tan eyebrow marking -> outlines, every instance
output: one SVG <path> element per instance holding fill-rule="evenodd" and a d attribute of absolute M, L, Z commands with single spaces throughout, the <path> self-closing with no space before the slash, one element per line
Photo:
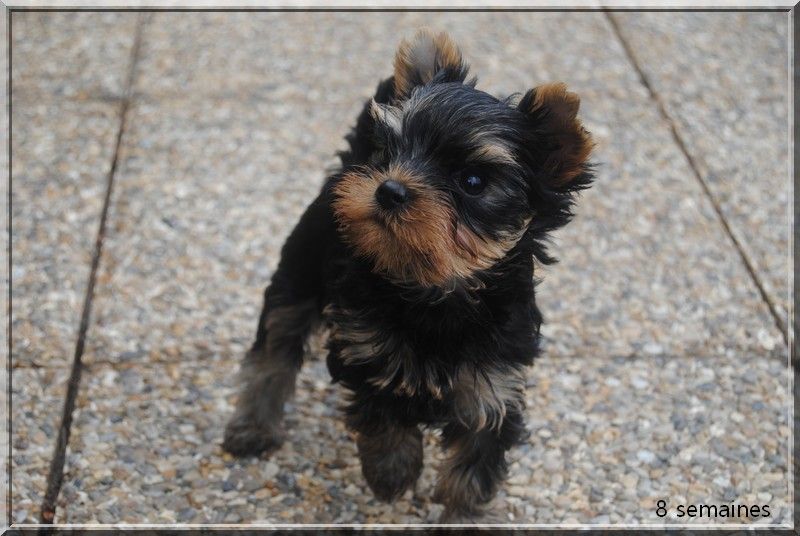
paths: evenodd
<path fill-rule="evenodd" d="M 479 161 L 489 163 L 513 165 L 517 165 L 518 163 L 511 149 L 501 140 L 493 136 L 479 133 L 471 136 L 470 142 L 477 147 L 471 153 L 468 158 L 469 162 Z"/>

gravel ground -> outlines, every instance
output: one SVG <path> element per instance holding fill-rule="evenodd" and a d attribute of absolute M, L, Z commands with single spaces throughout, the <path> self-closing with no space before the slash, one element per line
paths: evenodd
<path fill-rule="evenodd" d="M 11 437 L 12 455 L 12 511 L 11 522 L 17 523 L 38 521 L 42 495 L 46 486 L 46 480 L 60 418 L 69 372 L 68 368 L 48 367 L 46 368 L 18 368 L 13 371 L 12 384 L 12 433 Z"/>
<path fill-rule="evenodd" d="M 80 100 L 112 100 L 121 96 L 124 90 L 134 36 L 136 17 L 134 13 L 18 12 L 12 15 L 13 91 L 14 99 L 24 98 L 51 100 L 75 99 Z"/>
<path fill-rule="evenodd" d="M 699 170 L 712 189 L 734 232 L 749 254 L 785 323 L 789 306 L 789 285 L 787 276 L 789 231 L 788 210 L 792 199 L 788 169 L 789 100 L 787 87 L 788 43 L 788 13 L 733 13 L 698 13 L 691 16 L 679 13 L 616 14 L 623 34 L 629 39 L 645 72 L 665 101 L 668 111 L 676 119 Z M 764 36 L 759 39 L 742 39 L 752 35 Z"/>
<path fill-rule="evenodd" d="M 113 151 L 118 119 L 116 106 L 100 102 L 79 102 L 54 99 L 50 101 L 21 100 L 14 103 L 12 114 L 13 125 L 12 252 L 13 303 L 12 336 L 14 348 L 14 366 L 68 366 L 72 360 L 78 323 L 85 294 L 109 165 Z"/>
<path fill-rule="evenodd" d="M 485 90 L 504 95 L 550 80 L 563 80 L 582 96 L 582 115 L 598 141 L 599 183 L 582 197 L 577 220 L 556 238 L 554 249 L 563 262 L 545 271 L 541 304 L 547 316 L 545 355 L 529 374 L 529 442 L 512 453 L 511 479 L 493 506 L 502 519 L 519 523 L 652 523 L 685 521 L 655 516 L 655 501 L 663 497 L 673 503 L 770 503 L 775 523 L 791 520 L 787 479 L 788 393 L 783 342 L 769 311 L 603 13 L 343 13 L 159 14 L 146 17 L 127 125 L 122 144 L 84 359 L 84 374 L 56 519 L 61 522 L 434 522 L 441 508 L 429 502 L 437 456 L 434 433 L 427 436 L 427 466 L 416 490 L 393 506 L 380 505 L 363 486 L 352 441 L 337 415 L 340 393 L 329 384 L 318 348 L 312 355 L 288 414 L 289 440 L 271 460 L 233 460 L 219 450 L 222 428 L 235 400 L 232 374 L 252 335 L 263 286 L 274 268 L 283 239 L 319 185 L 343 134 L 380 76 L 387 75 L 396 42 L 422 24 L 448 29 L 462 46 Z M 13 521 L 35 522 L 54 440 L 114 140 L 136 15 L 16 13 L 13 25 L 15 96 L 14 109 L 14 342 Z M 697 43 L 684 54 L 658 55 L 646 37 L 651 30 L 663 41 L 670 24 L 656 14 L 620 17 L 620 28 L 666 101 L 703 173 L 726 181 L 708 179 L 733 230 L 740 235 L 779 304 L 789 239 L 778 231 L 789 186 L 779 162 L 785 159 L 785 61 L 759 62 L 787 32 L 786 19 L 776 14 L 738 14 L 751 45 L 746 51 L 715 44 L 713 35 L 727 32 L 731 21 L 697 13 L 669 14 Z M 731 104 L 758 127 L 758 142 L 738 126 L 743 118 L 705 107 L 710 99 Z M 767 154 L 766 191 L 756 193 L 749 163 Z M 735 75 L 751 64 L 761 70 L 747 91 L 735 86 Z M 708 78 L 703 61 L 725 73 L 707 92 L 689 90 Z"/>
<path fill-rule="evenodd" d="M 787 376 L 782 362 L 758 359 L 743 367 L 723 358 L 630 360 L 586 358 L 541 360 L 528 378 L 528 426 L 532 434 L 527 444 L 511 452 L 511 478 L 491 510 L 514 523 L 668 523 L 680 520 L 655 516 L 655 501 L 664 498 L 675 504 L 728 504 L 735 499 L 747 504 L 770 504 L 774 523 L 789 522 L 787 466 L 788 415 Z M 324 362 L 315 358 L 302 373 L 296 400 L 288 409 L 288 441 L 268 460 L 235 460 L 220 450 L 222 426 L 233 407 L 234 391 L 227 364 L 107 365 L 93 365 L 75 423 L 80 431 L 71 444 L 67 479 L 60 500 L 62 522 L 238 523 L 245 522 L 403 523 L 436 522 L 441 507 L 430 501 L 438 455 L 433 432 L 426 436 L 427 465 L 415 492 L 390 507 L 373 499 L 360 474 L 354 443 L 336 414 L 341 393 L 326 381 Z"/>
<path fill-rule="evenodd" d="M 3 248 L 0 257 L 2 288 L 0 300 L 0 306 L 5 311 L 9 311 L 9 301 L 10 291 L 9 286 L 10 268 L 9 263 L 10 247 Z M 0 404 L 5 408 L 10 408 L 10 398 L 8 394 L 10 379 L 7 367 L 0 367 L 0 387 Z M 9 419 L 2 419 L 0 426 L 0 452 L 10 452 L 10 434 Z M 9 364 L 9 330 L 3 330 L 0 340 L 0 359 L 3 364 Z M 0 187 L 0 209 L 4 214 L 8 214 L 9 208 L 9 185 L 4 181 L 4 185 Z M 0 62 L 0 67 L 8 72 L 8 44 L 3 44 L 4 53 Z M 6 484 L 0 492 L 0 504 L 10 504 L 9 490 Z M 6 148 L 9 143 L 9 134 L 8 129 L 2 129 L 0 136 L 0 144 Z M 7 125 L 10 118 L 9 107 L 4 107 L 0 114 L 0 121 Z M 0 164 L 4 170 L 9 168 L 9 154 L 4 151 L 5 155 L 0 155 Z M 9 459 L 0 472 L 6 483 L 10 482 L 8 475 L 8 468 L 12 465 Z M 0 23 L 3 27 L 8 28 L 8 10 L 4 10 L 0 17 Z M 10 220 L 5 218 L 0 228 L 4 236 L 8 236 Z M 0 95 L 7 103 L 9 86 L 5 85 L 0 91 Z M 3 519 L 5 525 L 9 525 L 11 521 L 8 510 Z"/>
<path fill-rule="evenodd" d="M 135 19 L 131 15 L 107 13 L 46 13 L 26 12 L 13 15 L 12 136 L 12 201 L 13 315 L 12 334 L 14 366 L 69 366 L 72 360 L 76 335 L 103 199 L 107 174 L 110 167 L 119 121 L 118 105 L 113 101 L 122 95 L 124 75 L 128 71 Z"/>

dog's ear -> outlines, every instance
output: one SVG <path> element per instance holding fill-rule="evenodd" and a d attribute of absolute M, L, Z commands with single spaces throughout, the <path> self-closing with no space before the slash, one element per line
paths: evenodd
<path fill-rule="evenodd" d="M 539 86 L 527 92 L 519 103 L 518 109 L 527 115 L 532 127 L 536 146 L 529 149 L 537 155 L 542 170 L 551 186 L 569 188 L 576 179 L 585 175 L 588 171 L 588 159 L 594 146 L 591 136 L 584 128 L 577 116 L 580 100 L 576 93 L 568 92 L 565 83 L 552 83 Z"/>
<path fill-rule="evenodd" d="M 395 99 L 402 100 L 408 97 L 414 87 L 428 83 L 435 78 L 443 82 L 464 81 L 468 72 L 468 66 L 463 62 L 462 55 L 458 47 L 446 32 L 435 34 L 427 28 L 419 30 L 411 40 L 402 40 L 394 59 L 394 79 Z"/>

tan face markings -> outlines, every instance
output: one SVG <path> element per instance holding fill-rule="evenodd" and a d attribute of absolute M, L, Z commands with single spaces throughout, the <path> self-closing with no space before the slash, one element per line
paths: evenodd
<path fill-rule="evenodd" d="M 477 132 L 470 136 L 469 141 L 475 148 L 468 157 L 467 163 L 479 163 L 517 166 L 518 163 L 511 149 L 506 142 L 499 137 L 481 132 Z"/>
<path fill-rule="evenodd" d="M 448 196 L 428 185 L 410 169 L 392 164 L 386 172 L 366 168 L 346 173 L 334 189 L 333 210 L 343 236 L 358 254 L 372 261 L 375 271 L 398 283 L 413 283 L 425 286 L 449 287 L 455 281 L 468 279 L 478 271 L 488 269 L 505 256 L 524 234 L 525 228 L 513 233 L 509 233 L 494 241 L 477 235 L 459 220 Z M 381 211 L 375 200 L 375 189 L 388 178 L 401 182 L 411 193 L 411 200 L 407 207 L 395 212 Z"/>

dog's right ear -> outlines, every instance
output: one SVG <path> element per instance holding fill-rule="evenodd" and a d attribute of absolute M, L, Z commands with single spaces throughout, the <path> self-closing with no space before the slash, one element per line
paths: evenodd
<path fill-rule="evenodd" d="M 464 82 L 468 72 L 468 66 L 463 62 L 462 55 L 458 47 L 446 32 L 435 34 L 428 29 L 424 28 L 418 31 L 410 42 L 404 39 L 397 50 L 394 60 L 394 96 L 396 100 L 402 100 L 408 98 L 414 87 L 425 84 L 436 78 L 443 82 Z"/>
<path fill-rule="evenodd" d="M 556 187 L 575 188 L 573 184 L 577 179 L 586 178 L 590 168 L 588 160 L 594 146 L 591 136 L 585 129 L 577 116 L 581 100 L 575 93 L 569 92 L 564 83 L 552 83 L 539 86 L 527 92 L 518 105 L 518 109 L 527 115 L 536 137 L 536 146 L 532 148 L 540 157 L 539 166 L 546 176 L 549 184 Z"/>

